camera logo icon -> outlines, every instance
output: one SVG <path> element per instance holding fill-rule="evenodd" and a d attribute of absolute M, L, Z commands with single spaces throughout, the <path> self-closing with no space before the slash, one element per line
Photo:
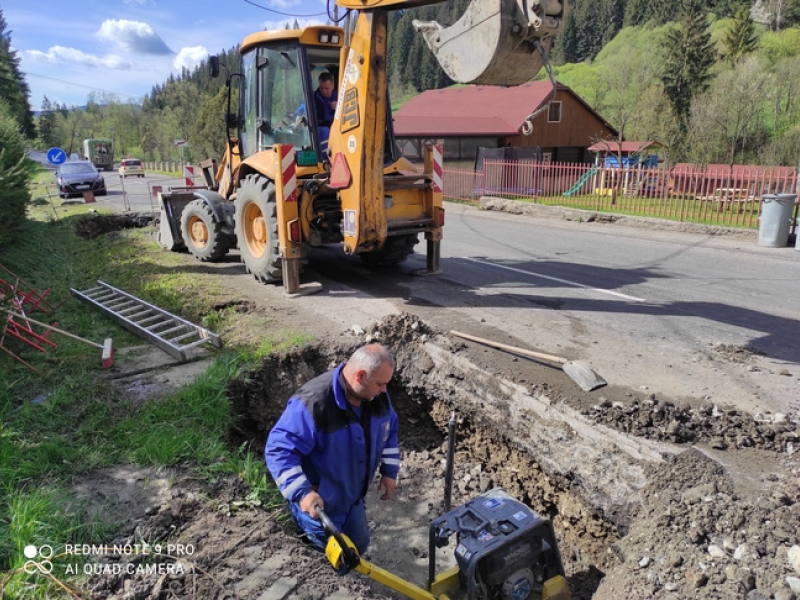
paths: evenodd
<path fill-rule="evenodd" d="M 53 563 L 49 560 L 53 555 L 53 551 L 52 547 L 48 545 L 44 545 L 37 548 L 35 545 L 27 545 L 23 551 L 24 556 L 28 559 L 25 563 L 23 568 L 27 574 L 33 574 L 39 572 L 45 575 L 51 574 L 53 570 Z"/>

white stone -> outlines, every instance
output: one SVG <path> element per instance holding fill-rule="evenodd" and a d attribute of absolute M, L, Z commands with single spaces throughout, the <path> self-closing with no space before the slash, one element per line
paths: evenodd
<path fill-rule="evenodd" d="M 794 545 L 788 550 L 787 557 L 787 561 L 793 570 L 794 568 L 795 573 L 800 574 L 800 546 Z"/>
<path fill-rule="evenodd" d="M 716 558 L 718 559 L 723 558 L 727 556 L 726 552 L 720 547 L 716 545 L 710 545 L 708 548 L 708 553 L 712 558 Z"/>
<path fill-rule="evenodd" d="M 673 591 L 677 589 L 677 584 L 673 582 L 669 582 L 664 585 L 664 589 L 668 591 Z"/>
<path fill-rule="evenodd" d="M 800 594 L 800 578 L 794 577 L 786 577 L 786 581 L 789 587 L 795 595 Z"/>
<path fill-rule="evenodd" d="M 645 556 L 638 563 L 639 567 L 644 568 L 648 567 L 650 564 L 651 560 L 649 557 Z"/>
<path fill-rule="evenodd" d="M 723 541 L 723 548 L 728 551 L 734 551 L 737 547 L 734 541 L 730 538 L 725 538 Z"/>
<path fill-rule="evenodd" d="M 738 560 L 742 560 L 746 559 L 751 558 L 752 554 L 747 544 L 740 544 L 734 552 L 734 559 Z"/>

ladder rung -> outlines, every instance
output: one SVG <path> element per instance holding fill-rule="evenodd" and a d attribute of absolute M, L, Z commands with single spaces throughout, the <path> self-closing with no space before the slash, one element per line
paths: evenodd
<path fill-rule="evenodd" d="M 150 322 L 154 320 L 159 319 L 163 317 L 163 315 L 159 314 L 155 314 L 145 318 L 144 318 L 138 321 L 135 321 L 134 323 L 141 326 L 144 323 Z"/>
<path fill-rule="evenodd" d="M 196 335 L 198 335 L 198 331 L 191 331 L 184 334 L 171 339 L 170 341 L 174 343 L 178 342 Z"/>
<path fill-rule="evenodd" d="M 186 329 L 186 325 L 182 324 L 179 324 L 179 325 L 170 329 L 163 331 L 159 331 L 159 335 L 163 337 L 171 333 L 184 330 Z M 173 341 L 175 340 L 171 340 L 169 341 Z"/>
<path fill-rule="evenodd" d="M 190 349 L 203 344 L 209 341 L 208 339 L 201 339 L 194 342 L 181 346 L 181 349 L 185 351 L 186 350 Z"/>
<path fill-rule="evenodd" d="M 136 304 L 134 302 L 124 298 L 120 298 L 119 300 L 113 303 L 108 301 L 106 304 L 109 308 L 114 308 L 117 313 L 121 307 L 122 308 Z"/>
<path fill-rule="evenodd" d="M 102 303 L 114 298 L 118 295 L 112 292 L 113 293 L 109 293 L 102 295 L 98 295 L 90 298 L 93 300 Z"/>
<path fill-rule="evenodd" d="M 141 316 L 149 315 L 153 315 L 151 309 L 145 308 L 145 309 L 139 312 L 132 315 L 128 315 L 127 319 L 132 320 Z"/>
<path fill-rule="evenodd" d="M 165 320 L 160 322 L 159 322 L 145 328 L 144 329 L 150 332 L 154 332 L 154 330 L 158 328 L 167 325 L 171 324 L 171 320 Z"/>

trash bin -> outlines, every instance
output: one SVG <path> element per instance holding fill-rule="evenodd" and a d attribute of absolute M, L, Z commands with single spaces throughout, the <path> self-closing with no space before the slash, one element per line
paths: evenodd
<path fill-rule="evenodd" d="M 796 194 L 767 194 L 762 197 L 761 215 L 759 221 L 759 238 L 758 242 L 759 246 L 779 248 L 787 246 L 792 213 L 795 204 Z"/>
<path fill-rule="evenodd" d="M 800 218 L 796 220 L 795 225 L 796 225 L 795 230 L 795 235 L 796 239 L 795 248 L 796 250 L 800 251 Z"/>

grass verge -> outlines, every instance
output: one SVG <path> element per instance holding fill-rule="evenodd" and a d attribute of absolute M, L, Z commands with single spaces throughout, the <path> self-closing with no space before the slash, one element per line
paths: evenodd
<path fill-rule="evenodd" d="M 65 577 L 62 584 L 32 568 L 25 547 L 53 546 L 55 572 L 66 559 L 57 548 L 66 544 L 96 543 L 108 537 L 119 524 L 101 521 L 68 491 L 73 480 L 97 469 L 120 464 L 167 466 L 190 462 L 200 475 L 211 478 L 224 474 L 238 475 L 250 486 L 245 506 L 272 509 L 282 504 L 266 474 L 261 458 L 226 443 L 228 427 L 232 419 L 227 393 L 228 383 L 243 370 L 253 367 L 272 352 L 306 341 L 291 333 L 255 346 L 242 346 L 218 352 L 211 367 L 190 384 L 172 395 L 142 401 L 125 396 L 110 380 L 98 377 L 99 349 L 53 333 L 59 347 L 42 353 L 20 343 L 8 346 L 35 368 L 36 372 L 0 352 L 0 557 L 0 597 L 17 598 L 73 597 L 81 594 L 82 576 Z M 100 279 L 191 320 L 220 331 L 245 317 L 229 309 L 214 273 L 191 267 L 177 269 L 184 257 L 160 250 L 148 229 L 114 232 L 89 240 L 74 236 L 73 225 L 87 211 L 85 206 L 75 205 L 55 219 L 48 201 L 31 208 L 32 219 L 25 224 L 24 242 L 3 250 L 2 265 L 40 291 L 48 290 L 47 299 L 60 307 L 51 315 L 38 312 L 29 316 L 52 323 L 57 317 L 58 327 L 94 341 L 113 336 L 116 347 L 142 343 L 105 316 L 70 298 L 70 288 L 87 289 Z"/>

